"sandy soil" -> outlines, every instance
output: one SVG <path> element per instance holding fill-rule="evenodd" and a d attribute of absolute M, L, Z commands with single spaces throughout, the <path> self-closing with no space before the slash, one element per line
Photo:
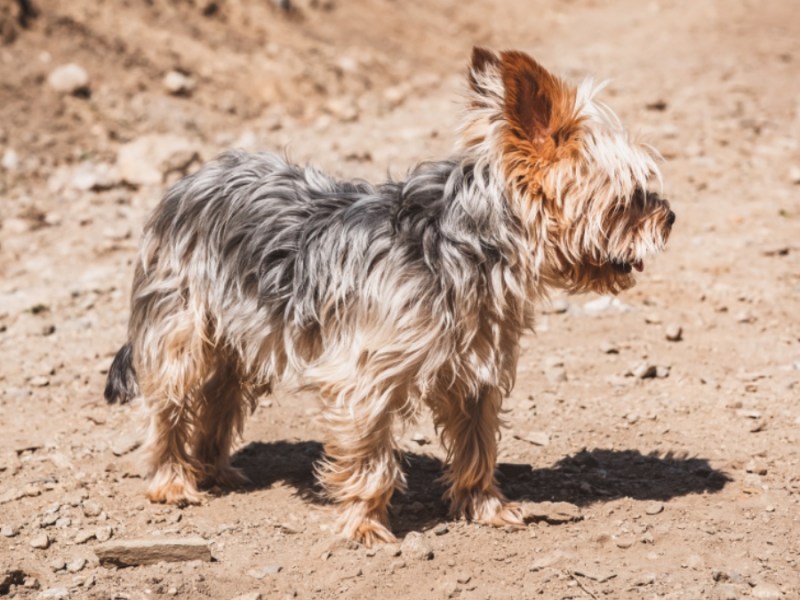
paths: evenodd
<path fill-rule="evenodd" d="M 279 598 L 800 598 L 800 89 L 800 22 L 793 2 L 659 1 L 299 0 L 290 14 L 265 1 L 201 0 L 100 3 L 92 0 L 2 0 L 0 15 L 0 596 L 95 598 L 232 598 L 249 592 Z M 403 433 L 411 490 L 394 501 L 393 524 L 400 537 L 419 531 L 435 555 L 425 561 L 395 546 L 370 550 L 335 541 L 329 529 L 331 508 L 318 496 L 311 473 L 323 440 L 313 397 L 279 393 L 261 402 L 235 458 L 255 485 L 184 510 L 147 504 L 135 450 L 137 407 L 106 407 L 102 397 L 105 370 L 125 336 L 131 265 L 143 220 L 169 182 L 229 146 L 283 151 L 342 176 L 400 175 L 417 160 L 447 156 L 458 119 L 461 80 L 471 45 L 524 49 L 572 80 L 591 74 L 611 80 L 604 98 L 664 154 L 665 191 L 679 217 L 668 252 L 646 270 L 636 288 L 616 298 L 557 298 L 540 312 L 536 332 L 526 337 L 517 386 L 510 398 L 498 476 L 507 495 L 522 503 L 531 521 L 526 531 L 509 532 L 448 520 L 438 484 L 443 455 L 427 418 Z M 93 550 L 108 536 L 112 539 L 202 536 L 216 559 L 115 569 L 100 566 Z M 47 81 L 54 68 L 74 61 L 86 70 L 90 83 L 76 94 L 58 93 Z M 191 78 L 194 87 L 175 96 L 161 81 L 173 69 Z M 642 364 L 658 367 L 660 377 L 642 379 L 632 374 Z M 161 158 L 151 149 L 167 144 L 175 151 Z M 158 180 L 136 169 L 153 163 Z M 680 326 L 681 341 L 666 339 Z"/>

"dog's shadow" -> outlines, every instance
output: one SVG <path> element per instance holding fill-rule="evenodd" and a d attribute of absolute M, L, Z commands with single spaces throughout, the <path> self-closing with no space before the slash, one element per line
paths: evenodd
<path fill-rule="evenodd" d="M 503 463 L 498 464 L 498 479 L 503 491 L 510 500 L 538 502 L 547 501 L 562 501 L 582 506 L 623 497 L 644 500 L 666 501 L 676 496 L 719 492 L 731 479 L 723 472 L 712 468 L 706 459 L 679 455 L 672 452 L 643 454 L 636 450 L 585 449 L 574 455 L 564 458 L 550 467 L 534 468 L 529 464 Z M 251 481 L 250 489 L 263 489 L 281 481 L 294 487 L 298 495 L 306 501 L 321 504 L 328 503 L 314 475 L 315 464 L 324 457 L 321 443 L 314 441 L 279 441 L 270 443 L 254 442 L 240 449 L 233 458 L 233 464 L 242 469 Z M 409 489 L 404 494 L 396 493 L 392 501 L 392 523 L 395 533 L 402 535 L 409 531 L 424 529 L 446 520 L 448 507 L 442 498 L 445 489 L 440 480 L 446 466 L 440 459 L 426 454 L 403 453 Z"/>

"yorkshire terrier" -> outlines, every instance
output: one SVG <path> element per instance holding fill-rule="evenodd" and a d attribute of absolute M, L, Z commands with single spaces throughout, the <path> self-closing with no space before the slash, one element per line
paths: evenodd
<path fill-rule="evenodd" d="M 455 154 L 444 161 L 420 164 L 403 181 L 378 184 L 339 181 L 310 167 L 298 167 L 275 155 L 229 152 L 172 186 L 145 226 L 132 288 L 129 340 L 111 363 L 105 395 L 108 401 L 126 401 L 140 393 L 148 413 L 149 499 L 154 502 L 197 503 L 199 484 L 239 485 L 246 478 L 230 464 L 231 445 L 259 398 L 281 379 L 319 392 L 326 431 L 325 458 L 317 472 L 325 489 L 338 504 L 340 532 L 365 544 L 393 540 L 387 510 L 394 491 L 405 487 L 392 423 L 415 416 L 423 405 L 429 407 L 447 453 L 446 493 L 453 515 L 496 526 L 523 526 L 520 509 L 503 497 L 495 479 L 501 404 L 514 385 L 521 335 L 532 327 L 534 303 L 552 289 L 614 293 L 631 287 L 646 258 L 665 248 L 675 217 L 667 201 L 649 188 L 660 180 L 655 151 L 632 140 L 614 113 L 595 99 L 598 88 L 589 81 L 573 88 L 524 53 L 474 49 L 469 69 L 466 117 Z"/>

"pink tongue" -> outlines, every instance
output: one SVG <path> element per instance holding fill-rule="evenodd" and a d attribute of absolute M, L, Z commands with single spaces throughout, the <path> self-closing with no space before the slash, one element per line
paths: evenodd
<path fill-rule="evenodd" d="M 644 269 L 644 265 L 643 261 L 636 261 L 632 263 L 632 265 L 637 271 L 642 272 Z"/>

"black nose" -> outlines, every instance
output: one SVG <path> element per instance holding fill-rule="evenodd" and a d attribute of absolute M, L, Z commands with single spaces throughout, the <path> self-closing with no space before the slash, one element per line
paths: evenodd
<path fill-rule="evenodd" d="M 668 214 L 666 219 L 667 225 L 671 227 L 674 223 L 676 219 L 676 216 L 674 212 L 670 210 Z"/>

